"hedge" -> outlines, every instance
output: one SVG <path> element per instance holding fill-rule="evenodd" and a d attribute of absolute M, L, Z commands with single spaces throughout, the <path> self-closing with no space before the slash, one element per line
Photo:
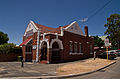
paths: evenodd
<path fill-rule="evenodd" d="M 20 47 L 16 47 L 16 45 L 12 43 L 6 43 L 1 45 L 0 46 L 0 53 L 22 53 L 22 48 Z"/>

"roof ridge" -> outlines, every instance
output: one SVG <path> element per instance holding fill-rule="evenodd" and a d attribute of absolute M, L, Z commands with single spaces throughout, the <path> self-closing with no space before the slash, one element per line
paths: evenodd
<path fill-rule="evenodd" d="M 49 32 L 54 33 L 61 33 L 61 29 L 60 26 L 55 28 L 46 26 L 44 25 L 39 24 L 35 23 L 34 24 L 39 28 L 37 29 L 41 29 L 41 33 L 45 33 Z M 65 28 L 70 25 L 64 25 L 66 26 L 61 26 L 61 27 Z"/>
<path fill-rule="evenodd" d="M 46 27 L 50 28 L 54 28 L 52 27 L 51 27 L 44 25 L 36 23 L 35 24 Z"/>
<path fill-rule="evenodd" d="M 34 24 L 40 25 L 46 27 L 55 29 L 61 27 L 59 26 L 55 28 L 44 25 L 36 23 Z M 65 28 L 69 25 L 71 24 L 66 24 L 68 25 L 60 26 L 64 28 Z"/>

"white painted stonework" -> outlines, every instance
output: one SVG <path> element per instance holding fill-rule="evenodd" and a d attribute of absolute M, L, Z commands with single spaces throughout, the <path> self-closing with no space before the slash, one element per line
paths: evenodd
<path fill-rule="evenodd" d="M 27 33 L 27 32 L 32 30 L 34 34 L 36 31 L 37 33 L 38 28 L 36 26 L 33 21 L 29 21 L 31 22 L 29 23 L 24 34 L 25 37 Z"/>
<path fill-rule="evenodd" d="M 40 44 L 39 49 L 43 48 L 42 47 L 43 42 L 46 42 L 47 44 L 47 48 L 49 48 L 49 43 L 48 39 L 44 38 L 46 39 L 40 40 Z"/>
<path fill-rule="evenodd" d="M 81 29 L 80 28 L 80 27 L 76 21 L 74 21 L 74 22 L 69 25 L 69 26 L 65 28 L 65 30 L 76 34 L 83 35 L 84 37 L 84 35 Z"/>
<path fill-rule="evenodd" d="M 57 39 L 52 39 L 52 40 L 50 44 L 50 48 L 52 48 L 53 43 L 56 42 L 58 43 L 60 49 L 63 49 L 63 45 L 61 40 Z"/>

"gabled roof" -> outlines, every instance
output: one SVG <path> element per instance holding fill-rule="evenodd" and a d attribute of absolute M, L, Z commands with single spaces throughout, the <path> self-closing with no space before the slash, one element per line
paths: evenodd
<path fill-rule="evenodd" d="M 79 26 L 77 22 L 75 21 L 68 25 L 62 26 L 60 26 L 56 28 L 48 27 L 44 25 L 38 24 L 32 21 L 31 20 L 27 27 L 26 32 L 25 30 L 24 36 L 26 36 L 27 32 L 30 33 L 28 32 L 33 32 L 33 33 L 37 32 L 38 29 L 40 29 L 40 32 L 41 34 L 46 33 L 52 33 L 50 34 L 54 33 L 61 34 L 62 30 L 61 32 L 61 27 L 66 31 L 68 31 L 76 34 L 83 35 L 83 33 Z"/>
<path fill-rule="evenodd" d="M 60 34 L 61 32 L 61 27 L 65 28 L 69 25 L 63 26 L 61 26 L 57 28 L 48 27 L 40 24 L 34 23 L 40 30 L 41 28 L 41 33 L 46 33 L 51 32 L 52 33 L 56 33 Z"/>
<path fill-rule="evenodd" d="M 32 36 L 31 38 L 29 38 L 22 42 L 19 46 L 27 45 L 27 43 L 28 43 L 32 40 Z"/>
<path fill-rule="evenodd" d="M 67 25 L 63 26 L 63 28 L 65 28 L 69 26 L 70 25 Z"/>
<path fill-rule="evenodd" d="M 71 24 L 64 26 L 66 31 L 68 31 L 76 34 L 83 35 L 84 35 L 80 27 L 76 21 L 72 22 Z"/>

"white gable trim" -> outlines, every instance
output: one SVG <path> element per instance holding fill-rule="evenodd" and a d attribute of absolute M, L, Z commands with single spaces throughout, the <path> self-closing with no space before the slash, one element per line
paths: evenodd
<path fill-rule="evenodd" d="M 72 22 L 69 26 L 65 28 L 65 31 L 68 31 L 76 34 L 83 35 L 84 37 L 84 35 L 80 27 L 76 21 Z M 72 28 L 74 29 L 71 29 Z M 75 30 L 75 28 L 76 28 L 76 29 Z"/>
<path fill-rule="evenodd" d="M 77 22 L 75 21 L 73 22 L 68 26 L 65 28 L 66 30 L 74 24 Z"/>
<path fill-rule="evenodd" d="M 25 31 L 24 36 L 26 36 L 26 33 L 31 30 L 33 31 L 33 33 L 37 32 L 38 28 L 34 23 L 33 21 L 30 21 Z"/>
<path fill-rule="evenodd" d="M 34 23 L 31 19 L 30 22 L 31 24 L 32 22 L 32 24 L 35 28 L 37 31 L 39 29 Z"/>

